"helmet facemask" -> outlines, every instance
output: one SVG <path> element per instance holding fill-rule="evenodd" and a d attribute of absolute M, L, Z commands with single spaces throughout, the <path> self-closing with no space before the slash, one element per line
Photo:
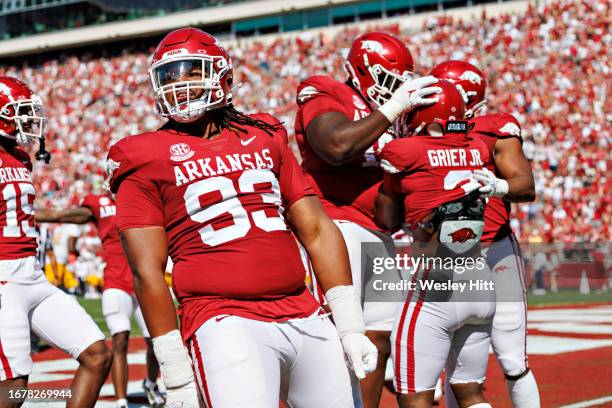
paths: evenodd
<path fill-rule="evenodd" d="M 229 94 L 222 86 L 221 80 L 230 69 L 229 63 L 222 57 L 200 56 L 186 57 L 182 54 L 179 58 L 169 59 L 161 61 L 153 65 L 149 71 L 154 93 L 157 109 L 162 116 L 169 117 L 178 122 L 185 123 L 193 122 L 203 116 L 207 111 L 219 108 L 225 105 Z"/>
<path fill-rule="evenodd" d="M 395 91 L 406 81 L 414 78 L 414 73 L 407 71 L 400 75 L 387 69 L 380 64 L 375 64 L 374 66 L 370 66 L 367 55 L 363 55 L 364 66 L 367 70 L 372 80 L 373 84 L 365 89 L 360 82 L 357 74 L 354 70 L 359 68 L 353 67 L 350 62 L 345 62 L 345 69 L 351 78 L 352 83 L 361 93 L 365 97 L 373 103 L 375 107 L 379 107 L 388 101 Z M 362 69 L 360 72 L 363 76 L 365 74 Z"/>
<path fill-rule="evenodd" d="M 406 81 L 414 78 L 414 73 L 405 70 L 402 75 L 400 75 L 387 69 L 379 64 L 372 66 L 368 65 L 367 56 L 364 56 L 364 61 L 369 72 L 373 79 L 374 84 L 366 90 L 367 95 L 370 100 L 372 100 L 378 108 L 388 101 L 397 89 Z"/>
<path fill-rule="evenodd" d="M 460 92 L 465 103 L 467 108 L 465 114 L 465 119 L 472 119 L 478 113 L 482 114 L 486 113 L 486 98 L 474 104 L 470 108 L 471 99 L 478 97 L 478 93 L 475 91 L 466 91 L 462 85 L 451 79 L 446 79 L 450 82 L 454 83 L 456 87 Z"/>
<path fill-rule="evenodd" d="M 486 100 L 482 100 L 470 108 L 466 110 L 465 116 L 468 120 L 478 115 L 482 115 L 486 114 L 487 110 Z"/>
<path fill-rule="evenodd" d="M 42 101 L 38 96 L 32 95 L 30 99 L 23 99 L 10 102 L 0 109 L 0 118 L 8 122 L 14 122 L 17 131 L 10 134 L 0 130 L 0 135 L 15 140 L 22 145 L 28 145 L 32 143 L 34 138 L 41 140 L 43 139 L 46 131 L 47 122 Z"/>

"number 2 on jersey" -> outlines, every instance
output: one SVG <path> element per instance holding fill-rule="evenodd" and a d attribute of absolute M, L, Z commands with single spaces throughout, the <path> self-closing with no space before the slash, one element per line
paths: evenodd
<path fill-rule="evenodd" d="M 246 236 L 252 227 L 246 210 L 238 198 L 238 193 L 231 179 L 227 177 L 219 176 L 202 180 L 188 186 L 184 195 L 186 209 L 192 220 L 199 223 L 207 224 L 199 230 L 202 241 L 209 246 L 216 246 Z M 238 179 L 238 186 L 241 193 L 255 193 L 255 184 L 271 183 L 271 190 L 259 194 L 264 203 L 276 204 L 280 216 L 268 216 L 263 209 L 250 213 L 255 226 L 267 232 L 287 230 L 286 224 L 282 216 L 282 201 L 278 181 L 273 172 L 266 170 L 247 170 Z M 213 192 L 219 192 L 223 200 L 205 208 L 201 207 L 200 196 Z M 210 221 L 226 213 L 231 215 L 234 224 L 221 228 L 215 229 Z"/>
<path fill-rule="evenodd" d="M 448 172 L 444 179 L 444 188 L 446 191 L 455 189 L 458 184 L 465 181 L 466 183 L 462 184 L 461 187 L 466 195 L 480 187 L 481 185 L 477 180 L 473 178 L 473 172 L 470 170 L 453 170 Z"/>

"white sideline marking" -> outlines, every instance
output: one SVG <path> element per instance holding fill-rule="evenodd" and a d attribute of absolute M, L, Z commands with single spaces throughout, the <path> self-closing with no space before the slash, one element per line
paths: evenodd
<path fill-rule="evenodd" d="M 612 346 L 612 339 L 578 339 L 561 337 L 549 336 L 529 335 L 527 339 L 527 350 L 528 354 L 546 355 L 550 355 L 568 352 L 578 351 L 592 349 L 601 347 Z"/>
<path fill-rule="evenodd" d="M 612 395 L 609 396 L 600 398 L 581 402 L 562 406 L 561 408 L 584 408 L 593 406 L 612 401 Z"/>
<path fill-rule="evenodd" d="M 28 382 L 31 384 L 70 379 L 75 375 L 73 374 L 54 373 L 57 371 L 67 371 L 71 370 L 75 371 L 78 367 L 78 362 L 70 357 L 66 359 L 39 361 L 33 364 L 33 369 Z M 144 350 L 132 353 L 128 353 L 127 359 L 129 364 L 146 364 L 146 358 Z"/>
<path fill-rule="evenodd" d="M 528 318 L 529 322 L 562 322 L 585 323 L 612 323 L 612 308 L 608 307 L 597 307 L 599 308 L 587 309 L 563 309 L 541 310 L 528 310 Z"/>
<path fill-rule="evenodd" d="M 537 329 L 541 331 L 562 333 L 589 334 L 605 334 L 612 335 L 612 324 L 595 324 L 563 322 L 530 322 L 528 324 L 528 329 Z"/>

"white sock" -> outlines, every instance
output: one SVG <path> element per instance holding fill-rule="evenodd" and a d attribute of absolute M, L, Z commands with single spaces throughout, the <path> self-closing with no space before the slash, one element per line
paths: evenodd
<path fill-rule="evenodd" d="M 119 407 L 123 407 L 128 405 L 128 403 L 127 399 L 117 399 L 116 402 L 116 406 Z"/>
<path fill-rule="evenodd" d="M 156 383 L 152 381 L 148 378 L 146 378 L 145 381 L 145 385 L 149 388 L 155 388 L 153 387 L 157 384 Z"/>
<path fill-rule="evenodd" d="M 530 370 L 526 375 L 517 380 L 512 380 L 506 379 L 506 385 L 514 408 L 540 408 L 540 398 L 537 384 L 532 372 Z"/>

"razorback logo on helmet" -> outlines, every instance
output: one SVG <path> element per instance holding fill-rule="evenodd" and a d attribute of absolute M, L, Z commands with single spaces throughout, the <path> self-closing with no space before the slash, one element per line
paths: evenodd
<path fill-rule="evenodd" d="M 483 79 L 480 75 L 473 71 L 467 70 L 463 72 L 459 78 L 461 80 L 468 81 L 472 83 L 479 84 L 479 85 L 482 83 Z"/>
<path fill-rule="evenodd" d="M 372 52 L 377 53 L 381 55 L 385 55 L 386 54 L 386 50 L 380 42 L 372 40 L 364 40 L 361 45 L 361 49 L 363 49 L 369 52 Z"/>
<path fill-rule="evenodd" d="M 315 87 L 311 86 L 306 86 L 299 92 L 298 97 L 298 101 L 299 103 L 303 103 L 318 93 L 318 91 Z"/>
<path fill-rule="evenodd" d="M 115 171 L 120 167 L 120 162 L 117 162 L 109 158 L 106 162 L 106 170 L 108 177 L 109 180 L 111 180 Z"/>
<path fill-rule="evenodd" d="M 521 133 L 520 127 L 516 124 L 512 122 L 508 122 L 498 130 L 502 133 L 520 137 Z"/>
<path fill-rule="evenodd" d="M 463 243 L 470 239 L 473 239 L 477 237 L 477 234 L 470 228 L 465 227 L 453 232 L 450 234 L 451 240 L 451 242 L 456 242 Z"/>
<path fill-rule="evenodd" d="M 6 96 L 11 97 L 11 91 L 10 87 L 9 87 L 3 83 L 0 82 L 0 92 L 5 94 Z"/>
<path fill-rule="evenodd" d="M 185 143 L 178 143 L 170 146 L 170 151 L 171 155 L 170 160 L 175 161 L 183 161 L 188 159 L 192 157 L 196 152 L 192 151 L 189 145 Z"/>
<path fill-rule="evenodd" d="M 214 42 L 215 45 L 225 51 L 225 49 L 223 45 L 219 40 L 219 39 L 215 37 Z"/>
<path fill-rule="evenodd" d="M 354 95 L 352 96 L 354 105 L 359 109 L 367 109 L 366 105 L 365 104 L 357 95 Z"/>

